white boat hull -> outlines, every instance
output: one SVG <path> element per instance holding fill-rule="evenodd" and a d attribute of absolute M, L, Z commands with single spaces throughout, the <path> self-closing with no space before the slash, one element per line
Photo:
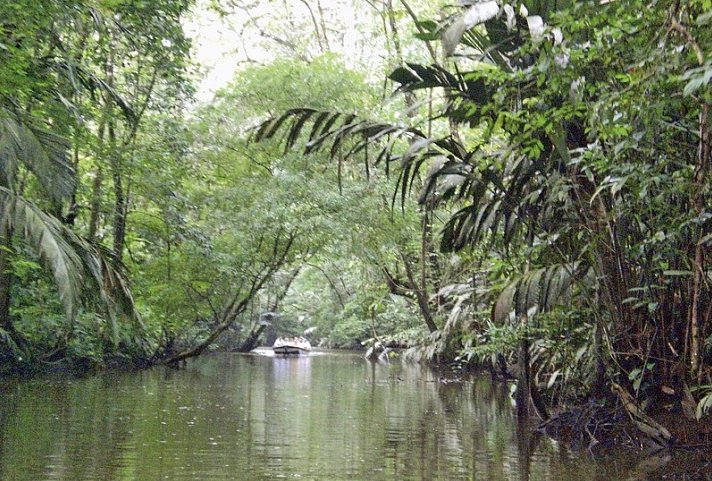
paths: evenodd
<path fill-rule="evenodd" d="M 275 342 L 272 348 L 275 354 L 286 355 L 299 355 L 303 353 L 308 353 L 311 349 L 311 345 L 307 339 L 300 337 L 296 337 L 294 338 L 278 338 Z"/>

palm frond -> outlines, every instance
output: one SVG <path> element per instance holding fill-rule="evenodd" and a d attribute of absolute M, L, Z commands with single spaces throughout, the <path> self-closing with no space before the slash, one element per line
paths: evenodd
<path fill-rule="evenodd" d="M 571 263 L 559 264 L 533 270 L 516 279 L 503 289 L 494 306 L 492 316 L 496 323 L 502 323 L 520 316 L 550 311 L 564 299 L 571 295 L 571 288 L 574 282 L 592 278 L 588 275 L 589 269 L 577 261 Z"/>
<path fill-rule="evenodd" d="M 36 250 L 43 262 L 53 275 L 58 292 L 68 318 L 73 318 L 82 299 L 97 296 L 107 308 L 111 318 L 113 333 L 118 333 L 117 322 L 121 319 L 132 319 L 141 322 L 135 309 L 124 268 L 112 259 L 108 251 L 77 235 L 58 219 L 48 214 L 34 204 L 4 187 L 0 187 L 0 222 L 10 230 L 24 238 L 25 242 Z"/>
<path fill-rule="evenodd" d="M 291 109 L 276 118 L 268 119 L 256 128 L 250 140 L 256 142 L 275 139 L 280 132 L 284 132 L 283 139 L 286 150 L 293 149 L 300 139 L 304 138 L 303 134 L 310 125 L 303 150 L 306 155 L 327 149 L 330 157 L 348 159 L 365 150 L 368 146 L 381 143 L 381 149 L 375 157 L 375 163 L 385 162 L 387 172 L 389 162 L 400 159 L 392 153 L 395 140 L 403 138 L 412 141 L 426 139 L 425 135 L 418 129 L 363 119 L 354 114 L 337 112 L 319 111 L 309 108 Z M 352 140 L 347 151 L 339 155 L 347 140 Z"/>
<path fill-rule="evenodd" d="M 58 220 L 47 214 L 34 204 L 13 193 L 8 189 L 0 186 L 0 197 L 3 207 L 0 219 L 8 227 L 7 231 L 13 231 L 24 238 L 26 242 L 34 248 L 53 275 L 58 292 L 68 318 L 74 318 L 84 279 L 81 259 L 62 235 L 62 231 L 66 229 Z"/>
<path fill-rule="evenodd" d="M 128 277 L 125 267 L 114 259 L 113 254 L 107 249 L 99 245 L 94 244 L 72 233 L 69 237 L 69 243 L 82 260 L 83 269 L 92 280 L 88 289 L 84 289 L 83 294 L 84 298 L 93 298 L 98 297 L 107 310 L 112 330 L 112 337 L 115 343 L 119 341 L 119 323 L 128 321 L 133 322 L 140 328 L 144 327 L 140 315 L 136 309 L 128 281 Z"/>
<path fill-rule="evenodd" d="M 442 88 L 448 90 L 456 90 L 463 87 L 462 79 L 457 77 L 450 72 L 438 65 L 425 66 L 413 63 L 406 63 L 406 66 L 397 68 L 387 77 L 400 85 L 398 91 L 413 91 L 434 88 Z"/>
<path fill-rule="evenodd" d="M 117 105 L 127 120 L 132 123 L 137 120 L 136 112 L 133 106 L 113 87 L 103 79 L 90 71 L 80 64 L 76 62 L 65 59 L 46 60 L 46 67 L 56 72 L 70 83 L 75 92 L 87 91 L 93 96 L 97 93 L 101 93 Z"/>
<path fill-rule="evenodd" d="M 75 170 L 67 158 L 68 142 L 64 139 L 38 126 L 30 119 L 23 119 L 10 110 L 0 107 L 0 185 L 11 188 L 14 184 L 20 164 L 24 164 L 36 177 L 47 193 L 56 200 L 61 200 L 69 196 L 73 192 L 75 181 Z"/>

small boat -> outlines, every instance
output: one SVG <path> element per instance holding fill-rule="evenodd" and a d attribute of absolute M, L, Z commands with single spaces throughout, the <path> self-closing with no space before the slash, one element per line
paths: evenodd
<path fill-rule="evenodd" d="M 292 355 L 298 355 L 302 353 L 308 353 L 311 349 L 311 345 L 309 341 L 302 337 L 280 338 L 277 338 L 272 348 L 275 354 Z"/>

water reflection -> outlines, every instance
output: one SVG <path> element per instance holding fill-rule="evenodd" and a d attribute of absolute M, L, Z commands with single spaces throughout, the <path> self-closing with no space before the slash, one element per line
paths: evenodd
<path fill-rule="evenodd" d="M 113 373 L 80 380 L 29 381 L 0 387 L 0 480 L 24 481 L 215 480 L 305 479 L 312 480 L 510 480 L 531 481 L 553 479 L 582 480 L 655 479 L 656 467 L 637 467 L 633 460 L 594 461 L 585 453 L 574 453 L 515 424 L 507 390 L 485 377 L 461 382 L 441 382 L 442 373 L 419 365 L 369 363 L 354 355 L 334 354 L 291 358 L 262 356 L 220 355 L 196 361 L 183 370 L 158 369 L 129 374 Z"/>

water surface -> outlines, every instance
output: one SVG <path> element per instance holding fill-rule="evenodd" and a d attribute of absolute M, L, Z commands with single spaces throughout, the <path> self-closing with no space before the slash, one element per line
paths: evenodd
<path fill-rule="evenodd" d="M 385 480 L 589 480 L 646 479 L 652 469 L 628 460 L 614 459 L 596 460 L 586 452 L 573 452 L 549 439 L 517 428 L 507 388 L 483 376 L 456 382 L 445 382 L 446 374 L 422 366 L 399 363 L 372 364 L 353 354 L 317 353 L 296 358 L 274 357 L 265 353 L 248 355 L 222 354 L 194 360 L 181 370 L 159 368 L 133 373 L 107 373 L 83 379 L 33 380 L 0 386 L 0 481 L 94 481 L 163 480 L 182 481 L 299 479 L 332 481 Z"/>

